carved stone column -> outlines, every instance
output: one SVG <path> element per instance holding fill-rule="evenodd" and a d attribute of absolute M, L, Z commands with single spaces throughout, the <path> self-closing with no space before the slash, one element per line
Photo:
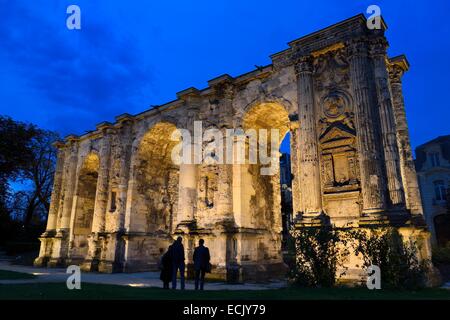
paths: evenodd
<path fill-rule="evenodd" d="M 227 156 L 226 152 L 227 148 L 227 128 L 232 128 L 233 122 L 233 105 L 234 87 L 232 83 L 233 79 L 229 75 L 224 75 L 207 82 L 215 92 L 214 99 L 210 100 L 210 104 L 216 105 L 218 119 L 217 120 L 218 127 L 221 128 L 223 137 L 222 145 L 223 149 L 217 152 L 222 152 L 222 156 L 223 164 L 218 164 L 217 207 L 218 220 L 225 225 L 233 224 L 234 219 L 233 210 L 233 166 L 232 161 L 227 162 Z"/>
<path fill-rule="evenodd" d="M 232 190 L 232 186 L 233 166 L 230 164 L 223 163 L 225 164 L 218 165 L 219 170 L 218 177 L 218 195 L 217 212 L 221 215 L 221 219 L 228 222 L 233 220 L 233 211 Z"/>
<path fill-rule="evenodd" d="M 185 105 L 187 117 L 185 124 L 185 128 L 189 130 L 191 134 L 191 141 L 183 143 L 183 148 L 191 150 L 183 150 L 183 155 L 181 163 L 179 167 L 179 192 L 177 226 L 177 232 L 188 234 L 195 225 L 195 215 L 197 208 L 197 191 L 198 179 L 197 164 L 200 164 L 202 160 L 202 139 L 201 134 L 202 130 L 201 123 L 196 122 L 199 118 L 201 102 L 198 92 L 195 88 L 191 88 L 177 94 L 178 98 L 185 101 Z"/>
<path fill-rule="evenodd" d="M 300 207 L 301 201 L 300 196 L 301 196 L 299 184 L 299 149 L 298 151 L 299 126 L 298 115 L 290 115 L 290 135 L 291 133 L 290 141 L 290 151 L 291 163 L 292 185 L 292 200 L 293 218 L 297 212 L 301 211 Z"/>
<path fill-rule="evenodd" d="M 301 202 L 300 209 L 304 216 L 314 216 L 319 215 L 322 211 L 322 205 L 320 179 L 320 168 L 318 152 L 315 107 L 311 59 L 305 56 L 300 58 L 296 66 L 298 101 L 299 125 L 298 148 L 299 146 L 299 186 L 301 194 Z"/>
<path fill-rule="evenodd" d="M 125 115 L 118 118 L 118 121 L 122 124 L 118 134 L 120 135 L 119 142 L 120 140 L 120 166 L 119 173 L 118 196 L 117 211 L 119 214 L 118 220 L 116 226 L 117 231 L 124 229 L 125 216 L 127 199 L 127 194 L 130 170 L 130 163 L 132 152 L 132 145 L 133 141 L 132 132 L 132 119 L 129 115 Z"/>
<path fill-rule="evenodd" d="M 394 114 L 390 89 L 388 71 L 386 63 L 386 56 L 387 42 L 384 38 L 380 37 L 371 42 L 370 50 L 374 66 L 374 72 L 380 117 L 381 131 L 386 171 L 387 183 L 391 205 L 403 207 L 405 200 L 400 169 L 399 152 L 398 152 Z"/>
<path fill-rule="evenodd" d="M 179 191 L 178 214 L 178 224 L 188 224 L 194 221 L 195 216 L 195 212 L 197 205 L 197 165 L 193 163 L 181 163 L 179 171 Z"/>
<path fill-rule="evenodd" d="M 351 86 L 354 99 L 358 151 L 359 155 L 360 170 L 363 205 L 363 213 L 367 214 L 377 212 L 384 211 L 386 207 L 384 175 L 383 177 L 381 150 L 381 143 L 379 136 L 376 109 L 376 105 L 374 102 L 371 66 L 368 56 L 368 51 L 367 42 L 361 39 L 357 39 L 348 43 L 350 68 Z"/>
<path fill-rule="evenodd" d="M 105 127 L 102 132 L 103 135 L 100 148 L 99 155 L 100 160 L 99 167 L 99 176 L 98 176 L 96 193 L 94 210 L 94 214 L 92 226 L 92 232 L 97 233 L 105 231 L 105 215 L 107 210 L 108 204 L 109 178 L 110 163 L 111 147 L 111 130 Z"/>
<path fill-rule="evenodd" d="M 54 177 L 53 187 L 52 191 L 51 200 L 48 217 L 46 231 L 55 231 L 57 227 L 58 211 L 59 213 L 61 195 L 63 186 L 62 183 L 63 172 L 65 163 L 65 153 L 64 144 L 60 142 L 53 143 L 54 147 L 58 149 L 57 154 L 57 159 Z"/>
<path fill-rule="evenodd" d="M 54 266 L 63 265 L 67 256 L 69 243 L 69 233 L 73 200 L 76 180 L 76 174 L 78 163 L 78 139 L 74 136 L 70 136 L 66 138 L 67 141 L 65 151 L 64 171 L 62 180 L 63 192 L 60 199 L 58 218 L 56 226 L 56 234 L 54 238 L 51 258 L 49 262 L 49 266 Z"/>
<path fill-rule="evenodd" d="M 102 131 L 102 138 L 99 153 L 99 157 L 100 159 L 96 193 L 92 226 L 92 233 L 88 238 L 88 254 L 83 265 L 83 270 L 90 271 L 96 270 L 102 245 L 101 239 L 103 239 L 102 233 L 105 232 L 105 217 L 108 205 L 109 179 L 111 147 L 111 135 L 112 131 L 107 124 L 102 124 L 96 128 Z"/>
<path fill-rule="evenodd" d="M 125 260 L 125 242 L 122 237 L 125 231 L 125 220 L 130 170 L 131 153 L 133 138 L 133 119 L 129 114 L 124 114 L 115 118 L 119 125 L 119 129 L 115 131 L 117 138 L 117 143 L 116 148 L 118 148 L 115 153 L 119 158 L 117 193 L 117 207 L 115 213 L 111 215 L 107 232 L 105 234 L 105 241 L 101 258 L 98 268 L 100 272 L 118 272 L 123 271 Z"/>
<path fill-rule="evenodd" d="M 47 222 L 46 231 L 39 237 L 40 243 L 41 241 L 39 256 L 35 259 L 34 264 L 36 266 L 42 266 L 46 265 L 51 255 L 52 245 L 52 238 L 56 235 L 56 230 L 58 217 L 58 213 L 60 206 L 60 202 L 62 191 L 62 184 L 65 159 L 65 153 L 64 144 L 61 142 L 56 142 L 52 145 L 57 149 L 57 158 L 52 192 L 50 205 Z"/>
<path fill-rule="evenodd" d="M 68 145 L 69 157 L 68 161 L 64 190 L 63 204 L 61 217 L 58 224 L 58 229 L 68 229 L 70 226 L 72 208 L 76 182 L 76 176 L 78 164 L 78 145 L 77 141 L 74 137 L 70 136 L 68 139 Z"/>
<path fill-rule="evenodd" d="M 407 71 L 408 65 L 405 58 L 395 63 L 391 63 L 389 70 L 390 83 L 393 101 L 394 118 L 396 125 L 396 131 L 397 141 L 400 157 L 400 166 L 406 197 L 406 207 L 410 210 L 412 214 L 423 214 L 422 204 L 419 189 L 415 167 L 411 148 L 404 103 L 401 78 L 404 72 Z"/>

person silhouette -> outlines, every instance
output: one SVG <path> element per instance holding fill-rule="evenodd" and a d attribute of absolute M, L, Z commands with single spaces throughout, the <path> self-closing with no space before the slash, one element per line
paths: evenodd
<path fill-rule="evenodd" d="M 163 288 L 165 289 L 169 289 L 169 283 L 171 282 L 172 278 L 172 261 L 171 252 L 172 246 L 169 246 L 168 250 L 164 253 L 162 247 L 160 250 L 161 257 L 159 263 L 159 268 L 161 271 L 160 275 L 160 279 L 163 283 Z"/>
<path fill-rule="evenodd" d="M 182 290 L 185 289 L 185 277 L 184 273 L 185 269 L 185 260 L 184 247 L 182 243 L 182 237 L 178 237 L 174 242 L 171 247 L 172 267 L 172 289 L 176 289 L 177 285 L 177 274 L 179 269 L 180 275 L 180 286 Z"/>
<path fill-rule="evenodd" d="M 208 248 L 204 246 L 204 240 L 200 238 L 199 242 L 199 246 L 195 248 L 193 258 L 194 262 L 195 276 L 195 290 L 198 290 L 200 285 L 200 290 L 204 290 L 204 285 L 205 273 L 210 271 L 210 253 Z"/>

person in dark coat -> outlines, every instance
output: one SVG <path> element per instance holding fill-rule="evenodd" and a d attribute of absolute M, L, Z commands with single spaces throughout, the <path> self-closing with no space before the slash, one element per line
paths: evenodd
<path fill-rule="evenodd" d="M 199 290 L 199 283 L 200 285 L 200 290 L 204 290 L 204 285 L 205 273 L 210 271 L 210 256 L 209 249 L 204 246 L 204 240 L 200 238 L 199 242 L 199 246 L 195 248 L 193 258 L 194 262 L 195 276 L 195 290 Z"/>
<path fill-rule="evenodd" d="M 169 289 L 169 283 L 171 282 L 172 278 L 172 269 L 173 269 L 172 265 L 171 250 L 171 246 L 169 246 L 168 250 L 161 257 L 159 263 L 159 267 L 161 271 L 160 275 L 160 279 L 163 283 L 163 288 L 165 289 Z M 162 248 L 161 251 L 163 251 Z"/>
<path fill-rule="evenodd" d="M 184 273 L 185 269 L 185 260 L 184 247 L 182 243 L 182 238 L 178 237 L 176 241 L 175 240 L 171 247 L 172 267 L 172 289 L 176 289 L 177 283 L 177 274 L 179 269 L 180 275 L 180 286 L 183 291 L 185 287 L 185 277 Z"/>

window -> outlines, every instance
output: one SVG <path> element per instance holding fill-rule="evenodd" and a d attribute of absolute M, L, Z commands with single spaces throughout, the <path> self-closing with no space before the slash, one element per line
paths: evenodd
<path fill-rule="evenodd" d="M 111 193 L 111 197 L 110 208 L 110 212 L 112 212 L 116 211 L 116 192 L 114 191 L 112 192 Z"/>
<path fill-rule="evenodd" d="M 446 192 L 447 192 L 444 181 L 442 180 L 436 180 L 438 181 L 434 181 L 435 196 L 437 201 L 441 201 L 446 200 Z"/>
<path fill-rule="evenodd" d="M 431 162 L 431 166 L 433 167 L 440 166 L 440 162 L 439 153 L 437 152 L 432 152 L 434 153 L 429 153 L 429 157 Z"/>
<path fill-rule="evenodd" d="M 450 243 L 450 214 L 442 214 L 444 215 L 439 215 L 434 218 L 435 231 L 438 245 L 443 247 Z"/>

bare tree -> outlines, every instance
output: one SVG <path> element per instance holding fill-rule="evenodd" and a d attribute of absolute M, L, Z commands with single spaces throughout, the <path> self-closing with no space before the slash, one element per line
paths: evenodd
<path fill-rule="evenodd" d="M 50 200 L 52 189 L 54 172 L 57 154 L 56 150 L 52 144 L 60 138 L 56 133 L 44 130 L 38 130 L 36 136 L 32 139 L 30 148 L 32 153 L 30 162 L 28 163 L 23 172 L 23 178 L 29 180 L 33 186 L 33 190 L 28 192 L 27 198 L 28 200 L 28 204 L 24 212 L 24 224 L 28 225 L 39 207 L 42 206 L 45 212 L 48 212 L 50 205 Z"/>

